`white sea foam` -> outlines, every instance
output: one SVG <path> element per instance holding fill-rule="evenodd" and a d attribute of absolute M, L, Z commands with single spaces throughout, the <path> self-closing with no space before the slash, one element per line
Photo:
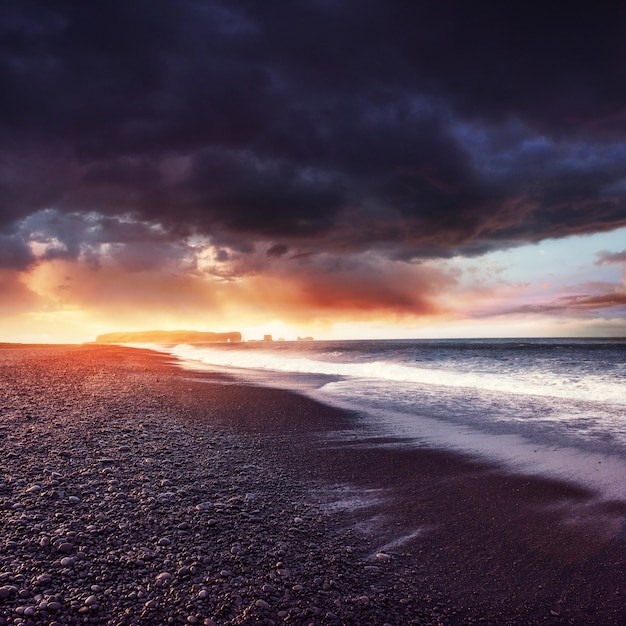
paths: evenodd
<path fill-rule="evenodd" d="M 537 473 L 584 484 L 608 499 L 626 500 L 626 422 L 625 415 L 626 395 L 623 344 L 594 347 L 573 342 L 561 346 L 542 343 L 510 344 L 405 344 L 362 342 L 356 345 L 326 345 L 318 343 L 305 345 L 249 344 L 222 346 L 186 345 L 153 347 L 174 355 L 190 367 L 213 366 L 235 368 L 258 381 L 295 389 L 303 378 L 314 382 L 303 390 L 320 401 L 357 411 L 364 418 L 354 436 L 361 438 L 367 433 L 406 442 L 455 450 L 505 464 L 517 472 Z"/>
<path fill-rule="evenodd" d="M 448 367 L 422 367 L 382 360 L 350 362 L 279 353 L 260 349 L 230 349 L 226 350 L 188 345 L 179 345 L 168 350 L 181 359 L 211 365 L 258 370 L 325 375 L 439 386 L 446 387 L 475 389 L 508 393 L 626 404 L 626 388 L 618 381 L 605 380 L 601 376 L 590 374 L 583 377 L 531 369 L 505 373 L 464 371 Z"/>

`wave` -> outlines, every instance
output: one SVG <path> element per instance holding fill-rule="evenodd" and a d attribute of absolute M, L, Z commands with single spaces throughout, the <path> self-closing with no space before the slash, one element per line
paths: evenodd
<path fill-rule="evenodd" d="M 339 362 L 314 358 L 307 356 L 287 355 L 265 350 L 218 349 L 187 345 L 179 345 L 174 347 L 154 347 L 174 355 L 185 361 L 230 368 L 333 376 L 435 386 L 473 389 L 527 395 L 534 395 L 579 400 L 626 404 L 626 396 L 623 385 L 617 381 L 590 374 L 578 377 L 557 374 L 543 370 L 520 370 L 514 373 L 491 373 L 470 371 L 448 367 L 421 367 L 383 360 Z"/>

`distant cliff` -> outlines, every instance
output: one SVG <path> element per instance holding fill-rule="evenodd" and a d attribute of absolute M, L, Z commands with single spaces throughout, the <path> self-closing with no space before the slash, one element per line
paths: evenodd
<path fill-rule="evenodd" d="M 167 331 L 156 330 L 152 331 L 132 332 L 123 332 L 111 333 L 100 335 L 96 338 L 95 343 L 174 343 L 178 344 L 183 343 L 237 342 L 242 342 L 242 337 L 240 332 L 231 332 L 225 333 L 190 331 L 185 330 L 175 331 Z"/>

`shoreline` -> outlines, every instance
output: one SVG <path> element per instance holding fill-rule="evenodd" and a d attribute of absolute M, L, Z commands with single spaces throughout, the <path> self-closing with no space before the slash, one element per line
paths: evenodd
<path fill-rule="evenodd" d="M 498 466 L 453 453 L 401 445 L 385 446 L 378 440 L 329 441 L 327 434 L 358 425 L 358 416 L 288 391 L 244 384 L 228 373 L 184 370 L 170 356 L 146 350 L 113 346 L 3 346 L 0 355 L 5 403 L 0 418 L 3 438 L 0 483 L 3 546 L 0 552 L 0 624 L 147 623 L 171 617 L 174 623 L 238 624 L 271 623 L 314 624 L 468 624 L 480 620 L 496 624 L 621 624 L 626 616 L 626 503 L 597 503 L 591 493 L 567 483 L 506 473 Z M 67 555 L 57 549 L 63 542 L 73 544 Z"/>

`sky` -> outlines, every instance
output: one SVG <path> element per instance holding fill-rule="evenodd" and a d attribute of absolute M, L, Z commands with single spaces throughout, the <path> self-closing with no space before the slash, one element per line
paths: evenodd
<path fill-rule="evenodd" d="M 320 339 L 417 337 L 624 336 L 626 332 L 626 4 L 612 1 L 577 7 L 563 3 L 367 0 L 175 0 L 2 0 L 0 14 L 0 341 L 83 342 L 105 332 L 155 329 L 240 330 L 245 338 L 313 336 Z"/>

